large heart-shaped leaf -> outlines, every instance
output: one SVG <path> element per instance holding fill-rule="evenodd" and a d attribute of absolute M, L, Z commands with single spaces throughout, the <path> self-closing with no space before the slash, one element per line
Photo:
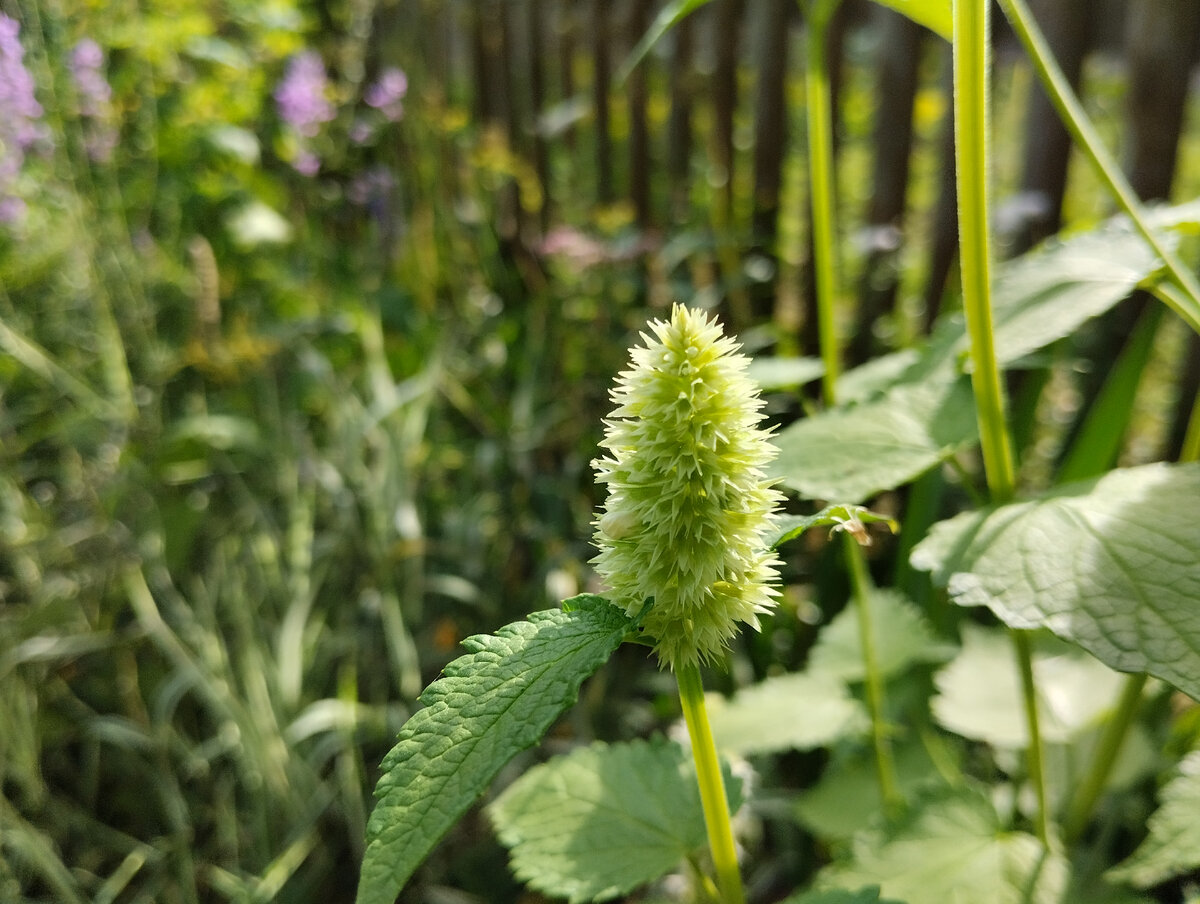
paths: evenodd
<path fill-rule="evenodd" d="M 948 588 L 951 599 L 963 606 L 987 605 L 1012 628 L 1044 627 L 1079 645 L 1118 671 L 1149 672 L 1200 700 L 1200 518 L 1200 463 L 1174 465 L 1156 464 L 1114 471 L 1096 480 L 1064 486 L 1035 499 L 968 513 L 938 524 L 913 551 L 912 565 L 932 572 L 935 582 Z"/>

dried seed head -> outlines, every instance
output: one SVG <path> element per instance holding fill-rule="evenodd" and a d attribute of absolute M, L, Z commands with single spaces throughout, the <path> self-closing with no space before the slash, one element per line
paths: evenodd
<path fill-rule="evenodd" d="M 593 462 L 597 482 L 608 484 L 609 496 L 597 521 L 594 541 L 600 552 L 592 561 L 608 585 L 613 602 L 635 616 L 650 596 L 655 601 L 642 626 L 655 641 L 660 663 L 673 669 L 720 655 L 744 622 L 758 629 L 757 616 L 772 609 L 777 592 L 770 584 L 777 576 L 777 561 L 765 543 L 781 498 L 761 469 L 777 453 L 760 427 L 762 402 L 745 372 L 749 359 L 737 353 L 738 345 L 704 314 L 676 304 L 669 320 L 650 323 L 654 336 L 641 335 L 646 345 L 632 350 L 632 367 L 619 375 L 611 394 L 614 404 L 602 443 L 611 455 Z"/>

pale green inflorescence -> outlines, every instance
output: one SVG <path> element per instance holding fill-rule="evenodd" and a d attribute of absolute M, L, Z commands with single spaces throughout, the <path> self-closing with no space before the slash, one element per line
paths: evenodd
<path fill-rule="evenodd" d="M 743 622 L 758 629 L 758 616 L 772 609 L 777 592 L 770 584 L 777 578 L 776 561 L 766 542 L 780 497 L 762 469 L 777 454 L 767 431 L 760 429 L 762 401 L 745 371 L 750 359 L 737 353 L 738 343 L 722 334 L 720 326 L 700 312 L 676 304 L 668 321 L 650 322 L 655 339 L 642 333 L 646 346 L 632 349 L 632 368 L 621 373 L 611 394 L 616 406 L 606 423 L 603 445 L 611 455 L 594 462 L 597 483 L 607 483 L 609 494 L 593 538 L 600 552 L 592 561 L 607 584 L 612 601 L 633 616 L 651 596 L 655 600 L 643 623 L 661 663 L 674 669 L 721 655 Z"/>

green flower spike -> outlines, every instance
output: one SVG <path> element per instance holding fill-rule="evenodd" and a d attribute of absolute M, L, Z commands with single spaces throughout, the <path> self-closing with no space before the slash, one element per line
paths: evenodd
<path fill-rule="evenodd" d="M 598 483 L 607 483 L 610 492 L 593 538 L 600 552 L 592 561 L 608 585 L 612 601 L 633 617 L 651 596 L 655 601 L 643 622 L 661 664 L 675 671 L 719 656 L 744 622 L 758 629 L 758 615 L 771 610 L 778 592 L 771 586 L 778 563 L 766 544 L 781 497 L 761 470 L 778 452 L 760 427 L 762 400 L 745 371 L 750 359 L 737 353 L 738 344 L 702 313 L 675 304 L 669 322 L 655 321 L 649 325 L 656 338 L 641 334 L 646 345 L 632 350 L 632 368 L 619 374 L 611 394 L 615 405 L 602 444 L 612 456 L 594 461 Z"/>

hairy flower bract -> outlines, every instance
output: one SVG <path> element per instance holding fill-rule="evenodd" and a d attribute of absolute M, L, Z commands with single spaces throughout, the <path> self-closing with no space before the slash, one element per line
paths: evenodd
<path fill-rule="evenodd" d="M 619 375 L 611 394 L 614 404 L 601 445 L 611 454 L 594 462 L 597 482 L 607 484 L 609 494 L 593 538 L 600 552 L 592 561 L 608 585 L 613 602 L 635 616 L 649 597 L 655 601 L 641 625 L 654 640 L 659 662 L 673 669 L 718 656 L 744 623 L 758 628 L 758 616 L 773 607 L 778 563 L 765 543 L 780 497 L 762 470 L 777 452 L 760 426 L 762 402 L 746 371 L 749 359 L 737 353 L 738 345 L 704 314 L 676 304 L 669 320 L 651 322 L 652 337 L 642 333 L 645 346 L 632 350 L 632 367 Z"/>

